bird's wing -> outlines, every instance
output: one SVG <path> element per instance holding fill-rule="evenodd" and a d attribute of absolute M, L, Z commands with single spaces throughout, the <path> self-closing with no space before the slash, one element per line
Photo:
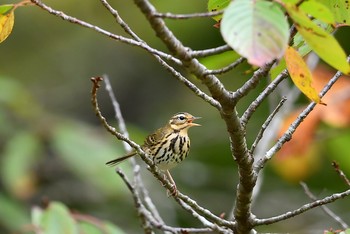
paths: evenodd
<path fill-rule="evenodd" d="M 165 136 L 167 131 L 166 132 L 166 128 L 160 128 L 153 133 L 146 137 L 144 144 L 144 146 L 148 147 L 151 146 L 157 145 Z"/>

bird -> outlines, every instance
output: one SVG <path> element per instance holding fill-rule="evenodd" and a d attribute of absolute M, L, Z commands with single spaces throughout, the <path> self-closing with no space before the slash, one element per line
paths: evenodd
<path fill-rule="evenodd" d="M 180 112 L 173 115 L 170 119 L 167 124 L 146 137 L 142 146 L 141 147 L 144 152 L 149 156 L 157 167 L 162 171 L 163 171 L 173 185 L 171 195 L 177 194 L 177 190 L 175 182 L 168 171 L 176 166 L 188 156 L 190 148 L 190 140 L 188 133 L 189 128 L 196 126 L 202 126 L 192 121 L 202 118 L 200 117 L 196 117 L 186 112 Z M 137 151 L 131 151 L 131 152 L 123 156 L 107 162 L 106 164 L 110 166 L 115 166 L 127 159 L 137 155 Z"/>

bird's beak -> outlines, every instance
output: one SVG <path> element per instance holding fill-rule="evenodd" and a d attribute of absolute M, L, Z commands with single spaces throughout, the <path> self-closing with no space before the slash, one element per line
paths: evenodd
<path fill-rule="evenodd" d="M 200 117 L 193 117 L 188 121 L 191 127 L 192 126 L 202 126 L 200 124 L 194 123 L 193 122 L 194 120 L 202 118 Z"/>

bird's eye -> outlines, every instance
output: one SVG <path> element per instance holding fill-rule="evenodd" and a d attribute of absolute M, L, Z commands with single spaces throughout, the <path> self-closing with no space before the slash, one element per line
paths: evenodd
<path fill-rule="evenodd" d="M 185 120 L 185 116 L 182 115 L 177 118 L 180 120 Z"/>

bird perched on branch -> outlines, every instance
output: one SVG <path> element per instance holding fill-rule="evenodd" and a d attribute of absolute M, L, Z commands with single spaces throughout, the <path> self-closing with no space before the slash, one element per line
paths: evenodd
<path fill-rule="evenodd" d="M 165 172 L 168 178 L 173 184 L 173 189 L 172 194 L 176 194 L 177 190 L 176 185 L 170 174 L 169 170 L 185 159 L 188 155 L 190 148 L 190 139 L 188 135 L 188 128 L 195 126 L 201 126 L 193 121 L 200 118 L 185 112 L 180 112 L 171 117 L 167 124 L 164 127 L 160 128 L 153 133 L 146 137 L 144 143 L 141 147 L 144 152 L 151 158 L 156 166 L 161 170 Z M 124 156 L 110 161 L 105 164 L 112 166 L 116 165 L 131 157 L 137 155 L 137 151 L 133 151 L 128 154 Z"/>

